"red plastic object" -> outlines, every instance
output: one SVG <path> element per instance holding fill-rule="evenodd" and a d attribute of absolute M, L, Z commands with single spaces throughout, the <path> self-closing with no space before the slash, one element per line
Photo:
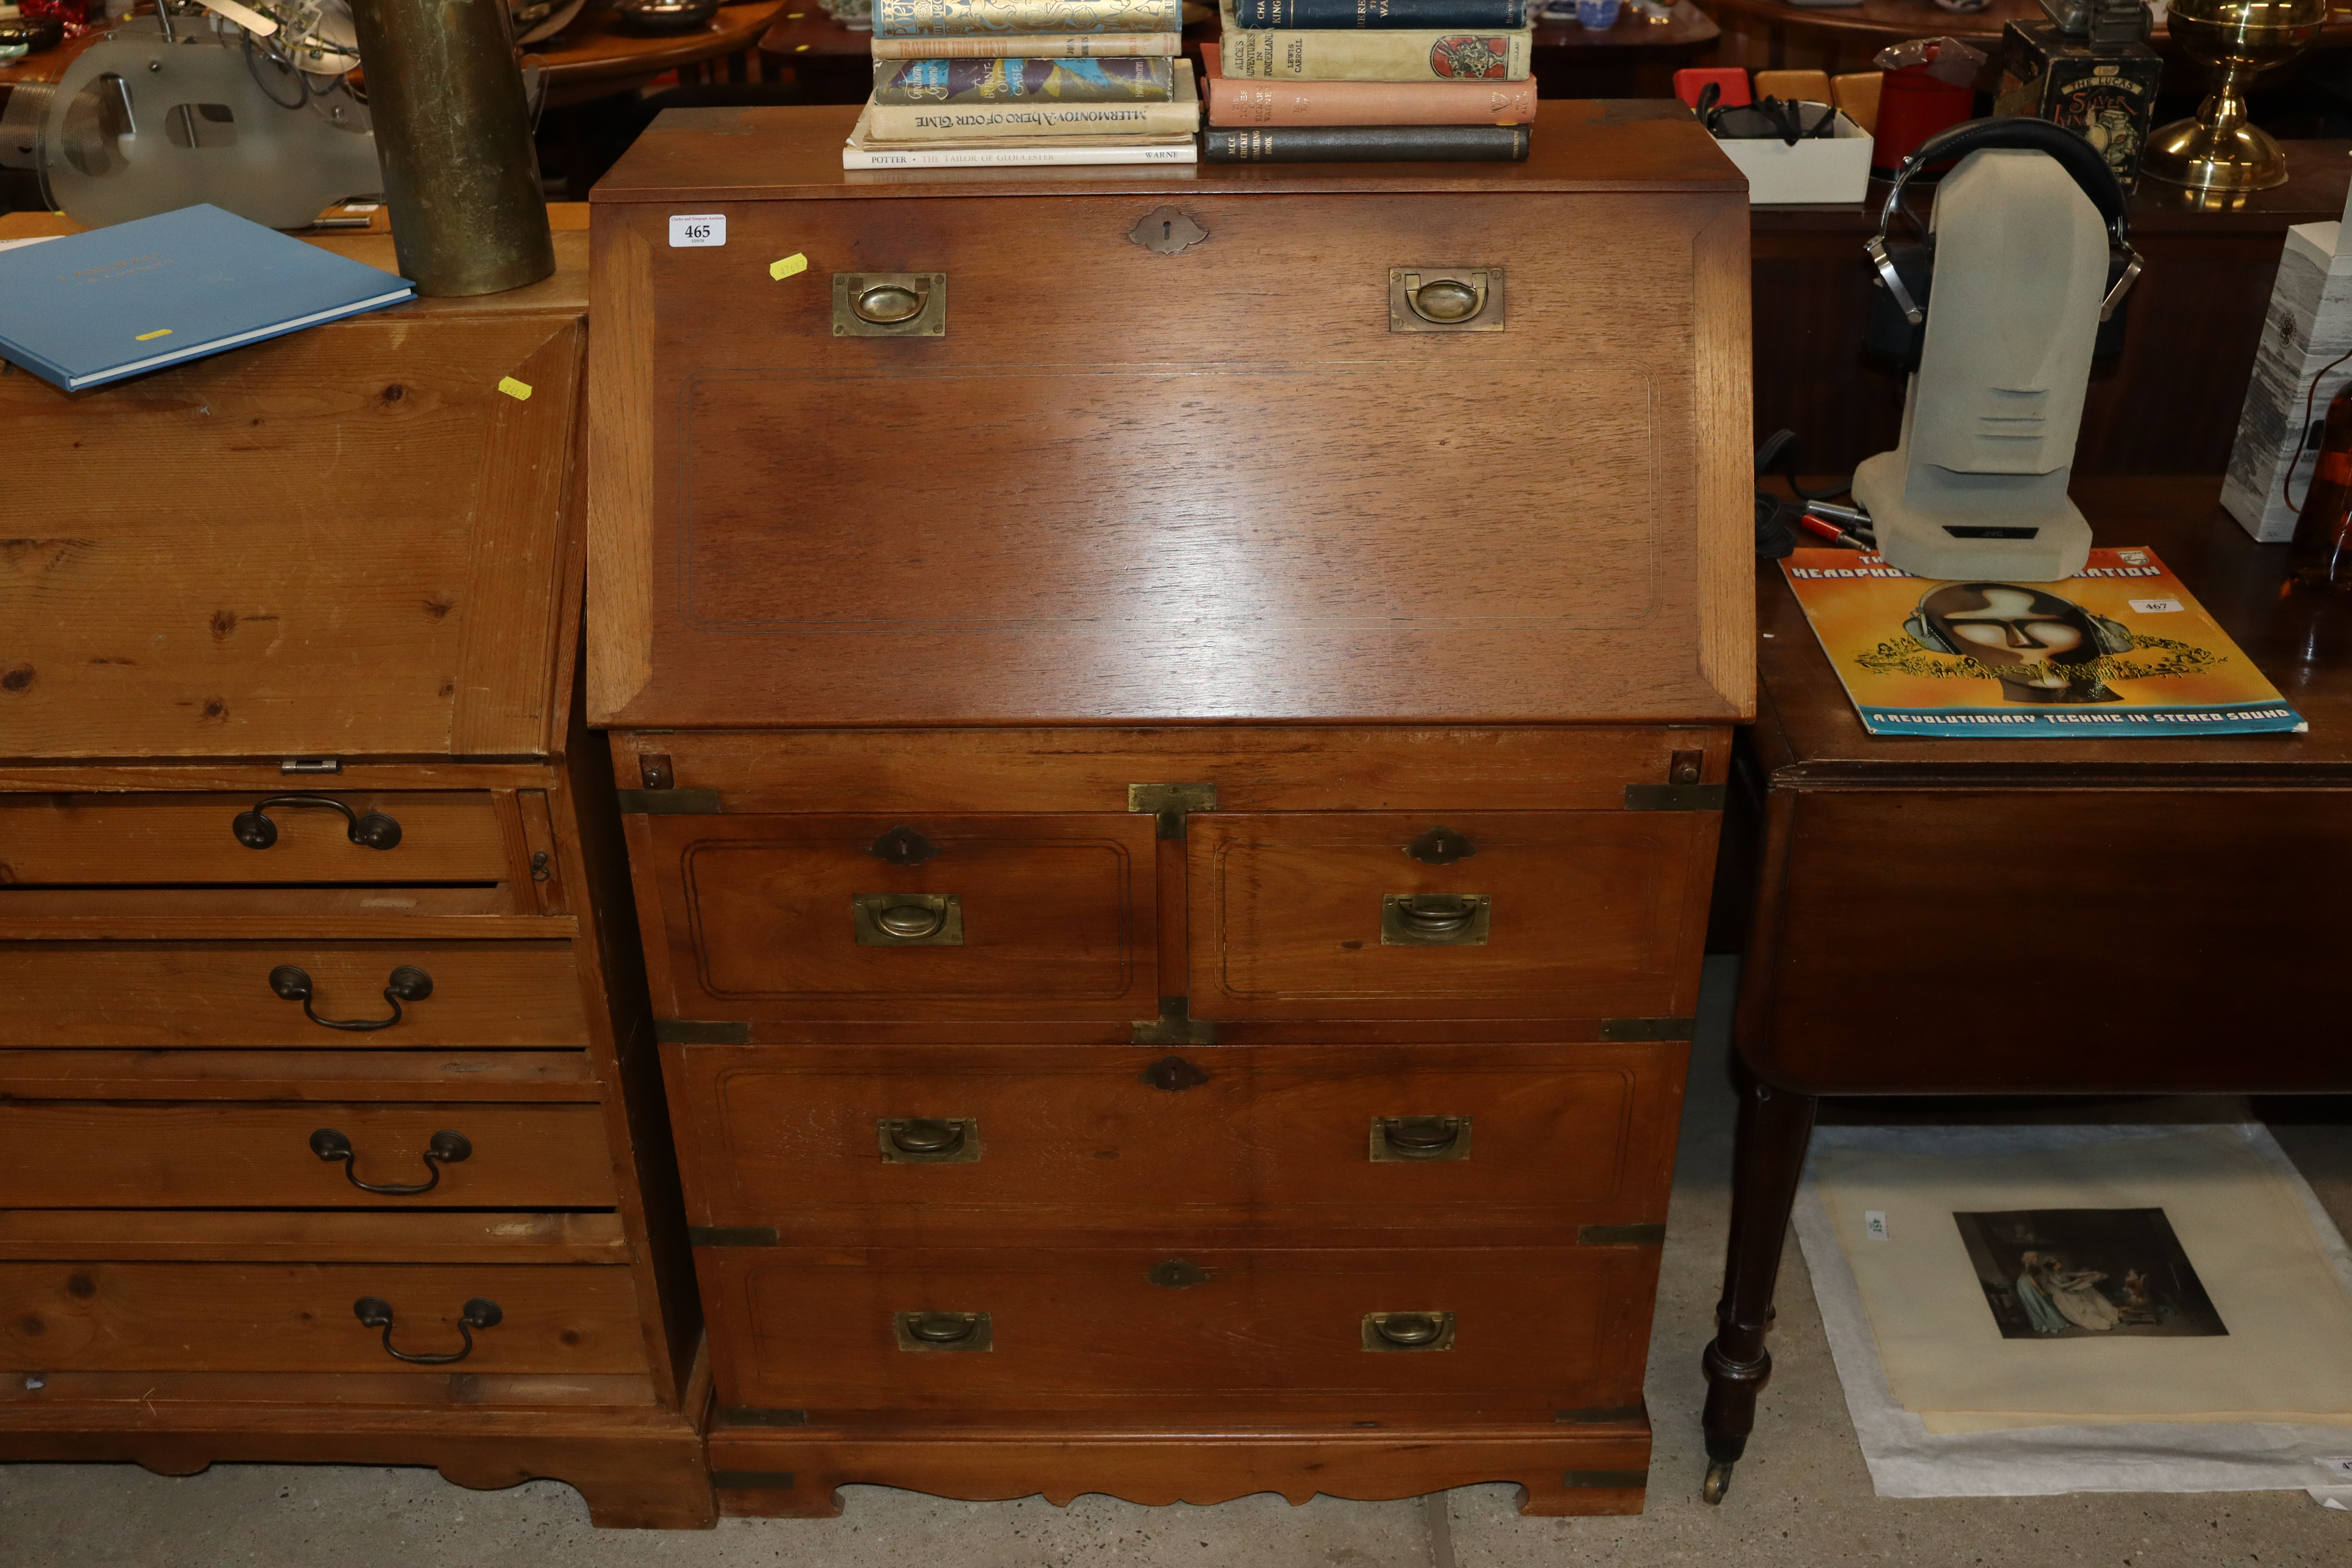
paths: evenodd
<path fill-rule="evenodd" d="M 104 25 L 103 6 L 91 0 L 17 0 L 21 15 L 29 19 L 54 19 L 63 26 L 67 37 L 74 37 L 97 29 Z"/>
<path fill-rule="evenodd" d="M 1701 89 L 1710 81 L 1720 87 L 1719 107 L 1747 106 L 1754 100 L 1747 69 L 1740 68 L 1688 68 L 1675 70 L 1673 79 L 1675 95 L 1685 106 L 1696 110 Z"/>
<path fill-rule="evenodd" d="M 1923 64 L 1885 72 L 1876 120 L 1871 164 L 1874 176 L 1891 177 L 1906 157 L 1934 133 L 1972 117 L 1975 90 L 1970 83 L 1952 84 L 1937 79 Z"/>

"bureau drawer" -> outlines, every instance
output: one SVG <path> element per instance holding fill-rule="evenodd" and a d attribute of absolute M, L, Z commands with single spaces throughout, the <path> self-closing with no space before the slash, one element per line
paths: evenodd
<path fill-rule="evenodd" d="M 670 1100 L 691 1217 L 698 1226 L 773 1227 L 791 1239 L 848 1238 L 885 1229 L 946 1241 L 978 1227 L 1151 1231 L 1171 1226 L 1288 1226 L 1312 1235 L 1340 1228 L 1572 1236 L 1580 1224 L 1653 1222 L 1664 1218 L 1686 1048 L 1676 1043 L 1555 1046 L 1326 1046 L 1169 1050 L 1163 1048 L 665 1047 Z"/>
<path fill-rule="evenodd" d="M 0 1045 L 126 1047 L 215 1046 L 404 1048 L 410 1047 L 558 1047 L 587 1044 L 585 1019 L 572 944 L 565 941 L 350 942 L 298 940 L 278 942 L 39 942 L 0 944 Z M 399 1021 L 374 1029 L 337 1028 L 334 1024 L 384 1024 L 394 1013 L 385 994 L 398 981 L 412 994 L 418 986 L 402 969 L 424 972 L 430 994 L 399 1002 Z M 280 994 L 271 978 L 284 965 L 308 975 L 310 1000 Z"/>
<path fill-rule="evenodd" d="M 0 1370 L 26 1373 L 156 1371 L 334 1373 L 354 1372 L 618 1373 L 643 1372 L 647 1363 L 628 1268 L 600 1266 L 31 1262 L 0 1264 Z M 383 1323 L 363 1322 L 354 1307 L 364 1300 L 390 1308 L 390 1350 Z M 497 1322 L 483 1327 L 461 1321 L 475 1300 L 495 1304 Z M 436 1362 L 404 1361 L 392 1352 L 444 1358 Z"/>
<path fill-rule="evenodd" d="M 502 831 L 488 792 L 289 792 L 198 794 L 0 794 L 0 882 L 25 885 L 499 882 L 509 877 Z"/>
<path fill-rule="evenodd" d="M 1376 813 L 1207 814 L 1191 819 L 1188 843 L 1192 1013 L 1198 1017 L 1240 1019 L 1517 1017 L 1667 1020 L 1692 1015 L 1718 819 L 1713 811 L 1562 811 L 1413 815 Z"/>
<path fill-rule="evenodd" d="M 643 853 L 658 884 L 664 935 L 654 962 L 658 1013 L 691 1019 L 1019 1017 L 1126 1020 L 1152 1013 L 1157 964 L 1152 919 L 1153 821 L 1150 816 L 1100 813 L 1041 816 L 651 816 L 632 820 Z"/>
<path fill-rule="evenodd" d="M 601 1109 L 593 1105 L 336 1103 L 280 1105 L 228 1102 L 188 1105 L 0 1101 L 0 1190 L 11 1206 L 25 1208 L 418 1206 L 594 1208 L 616 1202 Z"/>
<path fill-rule="evenodd" d="M 1318 1400 L 1478 1408 L 1586 1408 L 1638 1404 L 1657 1256 L 1655 1247 L 1230 1250 L 1169 1246 L 1160 1248 L 702 1249 L 697 1253 L 706 1303 L 711 1311 L 721 1405 L 813 1409 L 1038 1409 L 1150 1395 L 1165 1406 L 1298 1405 Z M 1428 1314 L 1438 1338 L 1424 1349 L 1391 1348 L 1366 1321 L 1369 1314 Z M 967 1330 L 963 1339 L 933 1345 L 924 1336 Z"/>

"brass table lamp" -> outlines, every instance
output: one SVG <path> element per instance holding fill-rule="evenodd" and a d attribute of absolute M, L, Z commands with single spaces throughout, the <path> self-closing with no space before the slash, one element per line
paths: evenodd
<path fill-rule="evenodd" d="M 2202 192 L 2242 192 L 2282 185 L 2288 178 L 2285 156 L 2277 141 L 2250 122 L 2242 92 L 2257 75 L 2293 58 L 2318 39 L 2329 0 L 2173 0 L 2167 21 L 2170 37 L 2192 58 L 2219 68 L 2220 79 L 2195 116 L 2153 132 L 2141 164 L 2143 174 Z"/>

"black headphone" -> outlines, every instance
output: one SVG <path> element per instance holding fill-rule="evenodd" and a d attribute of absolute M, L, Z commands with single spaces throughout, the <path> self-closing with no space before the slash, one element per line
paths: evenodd
<path fill-rule="evenodd" d="M 1903 625 L 1903 631 L 1926 651 L 1982 658 L 1976 652 L 1956 647 L 1929 619 L 1926 609 L 1927 600 L 1946 587 L 1959 586 L 1977 588 L 2008 585 L 1990 583 L 1944 583 L 1928 589 Z M 2090 625 L 2095 650 L 2103 655 L 2119 655 L 2138 646 L 2133 633 L 2122 623 L 2098 615 L 2071 601 L 2064 601 L 2080 612 Z"/>
<path fill-rule="evenodd" d="M 1864 247 L 1877 274 L 1864 332 L 1864 353 L 1911 372 L 1920 367 L 1936 246 L 1932 233 L 1916 244 L 1889 246 L 1886 239 L 1895 214 L 1901 208 L 1906 183 L 1930 165 L 1948 163 L 1983 148 L 2038 151 L 2055 159 L 2091 202 L 2110 232 L 2110 255 L 2094 357 L 2109 359 L 2122 353 L 2126 297 L 2143 268 L 2141 258 L 2129 243 L 2126 197 L 2103 154 L 2077 133 L 2049 121 L 2018 115 L 1966 121 L 1930 136 L 1899 167 L 1883 208 L 1878 232 Z"/>

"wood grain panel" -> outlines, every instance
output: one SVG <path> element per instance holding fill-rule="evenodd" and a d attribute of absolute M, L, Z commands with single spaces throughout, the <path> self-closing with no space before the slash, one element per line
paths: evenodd
<path fill-rule="evenodd" d="M 1212 814 L 1190 819 L 1192 1011 L 1202 1018 L 1576 1016 L 1686 1017 L 1696 1010 L 1696 942 L 1702 938 L 1717 813 L 1621 811 L 1612 813 L 1447 813 L 1441 818 L 1379 814 Z M 1491 898 L 1490 939 L 1485 945 L 1388 946 L 1381 942 L 1382 900 L 1390 894 L 1484 894 Z M 1440 821 L 1477 847 L 1474 855 L 1440 868 L 1409 858 L 1406 846 Z"/>
<path fill-rule="evenodd" d="M 1292 1409 L 1315 1400 L 1402 1408 L 1585 1407 L 1638 1404 L 1656 1253 L 1645 1247 L 1234 1250 L 1187 1246 L 1174 1237 L 1159 1247 L 770 1249 L 703 1247 L 698 1253 L 706 1301 L 720 1325 L 716 1379 L 721 1405 L 941 1411 L 1067 1409 L 1148 1398 L 1162 1410 L 1233 1408 L 1277 1400 Z M 893 1314 L 928 1310 L 989 1311 L 995 1348 L 986 1352 L 906 1352 L 897 1346 Z M 1453 1310 L 1458 1329 L 1453 1351 L 1378 1354 L 1360 1348 L 1365 1312 Z M 1205 1283 L 1171 1289 L 1150 1282 L 1150 1268 L 1175 1257 L 1208 1272 Z"/>
<path fill-rule="evenodd" d="M 608 1214 L 321 1213 L 42 1210 L 0 1210 L 0 1259 L 47 1261 L 80 1260 L 373 1262 L 389 1258 L 412 1263 L 626 1264 L 630 1255 L 618 1215 Z"/>
<path fill-rule="evenodd" d="M 448 1366 L 408 1366 L 383 1349 L 381 1331 L 359 1322 L 352 1303 L 364 1296 L 383 1299 L 394 1309 L 394 1344 L 412 1353 L 446 1353 L 462 1348 L 458 1320 L 467 1299 L 497 1300 L 504 1318 L 497 1326 L 475 1331 L 475 1350 L 461 1365 L 476 1373 L 618 1373 L 643 1371 L 645 1360 L 629 1270 L 611 1268 L 466 1265 L 83 1262 L 0 1263 L 0 1371 L 398 1372 L 446 1378 Z"/>
<path fill-rule="evenodd" d="M 0 795 L 0 884 L 253 883 L 504 881 L 511 875 L 488 792 L 394 793 L 280 789 L 267 794 L 75 794 Z M 308 805 L 274 805 L 265 814 L 278 830 L 277 842 L 263 849 L 249 848 L 231 830 L 236 818 L 263 800 L 288 794 L 328 795 L 358 814 L 383 813 L 400 824 L 400 840 L 387 850 L 352 843 L 345 817 L 331 808 Z"/>
<path fill-rule="evenodd" d="M 1152 817 L 1120 813 L 1047 817 L 661 816 L 651 819 L 648 871 L 660 884 L 670 995 L 656 999 L 657 1014 L 686 1018 L 1023 1016 L 1129 1019 L 1154 1013 L 1156 962 L 1152 917 Z M 954 946 L 858 946 L 851 907 L 858 893 L 952 893 L 961 900 L 964 942 Z M 913 868 L 892 866 L 867 852 L 879 837 L 901 826 L 920 833 L 941 852 Z"/>
<path fill-rule="evenodd" d="M 665 1052 L 696 1224 L 773 1226 L 798 1242 L 891 1233 L 947 1243 L 987 1233 L 1241 1226 L 1308 1236 L 1418 1230 L 1458 1237 L 1500 1231 L 1571 1236 L 1580 1224 L 1663 1221 L 1685 1047 L 1678 1044 L 1391 1047 L 1355 1045 L 1182 1052 L 1208 1081 L 1178 1093 L 1151 1087 L 1142 1075 L 1167 1047 L 793 1048 L 669 1046 Z M 879 1118 L 955 1118 L 977 1121 L 978 1161 L 935 1164 L 885 1163 L 876 1131 Z M 1456 1161 L 1373 1162 L 1370 1157 L 1373 1117 L 1469 1116 L 1469 1157 Z"/>
<path fill-rule="evenodd" d="M 12 1205 L 30 1208 L 212 1207 L 605 1207 L 615 1202 L 612 1163 L 597 1107 L 556 1105 L 325 1103 L 294 1106 L 228 1103 L 173 1105 L 56 1102 L 0 1104 L 0 1186 Z M 457 1131 L 472 1144 L 467 1159 L 440 1164 L 432 1191 L 412 1195 L 372 1194 L 352 1184 L 410 1185 L 435 1180 L 436 1169 L 421 1158 L 432 1138 L 442 1130 Z M 345 1133 L 354 1155 L 349 1164 L 320 1159 L 309 1143 L 314 1130 Z"/>
<path fill-rule="evenodd" d="M 19 1100 L 258 1100 L 310 1101 L 348 1100 L 595 1100 L 600 1090 L 583 1053 L 572 1049 L 502 1052 L 370 1050 L 0 1050 L 0 1096 Z"/>
<path fill-rule="evenodd" d="M 588 714 L 599 725 L 631 704 L 650 673 L 654 544 L 646 525 L 653 507 L 652 363 L 646 346 L 654 333 L 654 305 L 649 272 L 651 251 L 646 237 L 627 226 L 601 225 L 593 234 L 596 331 L 590 342 L 591 395 L 587 412 L 588 527 L 592 568 L 588 580 L 590 636 L 587 653 Z"/>
<path fill-rule="evenodd" d="M 536 477 L 552 488 L 520 521 L 488 514 L 513 498 L 482 489 L 493 424 L 520 418 L 539 443 L 561 450 L 574 415 L 572 389 L 553 384 L 520 405 L 497 388 L 551 341 L 576 339 L 576 315 L 502 314 L 434 320 L 395 314 L 357 318 L 69 397 L 30 375 L 0 378 L 0 464 L 12 477 L 0 558 L 0 751 L 15 755 L 336 755 L 352 750 L 433 754 L 452 748 L 467 627 L 480 620 L 541 628 L 536 647 L 511 645 L 514 665 L 551 666 L 551 581 L 507 578 L 488 601 L 474 602 L 477 552 L 489 544 L 551 557 L 562 464 Z"/>
<path fill-rule="evenodd" d="M 130 1047 L 222 1046 L 364 1048 L 578 1046 L 585 1043 L 586 1028 L 573 954 L 568 942 L 364 942 L 295 939 L 250 942 L 24 942 L 0 947 L 0 1045 Z M 336 1031 L 309 1021 L 299 1003 L 279 998 L 267 982 L 271 970 L 281 963 L 302 967 L 315 982 L 315 1010 L 328 1019 L 377 1019 L 391 1016 L 383 994 L 392 969 L 404 963 L 424 968 L 436 984 L 430 997 L 405 1005 L 400 1024 L 368 1033 Z"/>

